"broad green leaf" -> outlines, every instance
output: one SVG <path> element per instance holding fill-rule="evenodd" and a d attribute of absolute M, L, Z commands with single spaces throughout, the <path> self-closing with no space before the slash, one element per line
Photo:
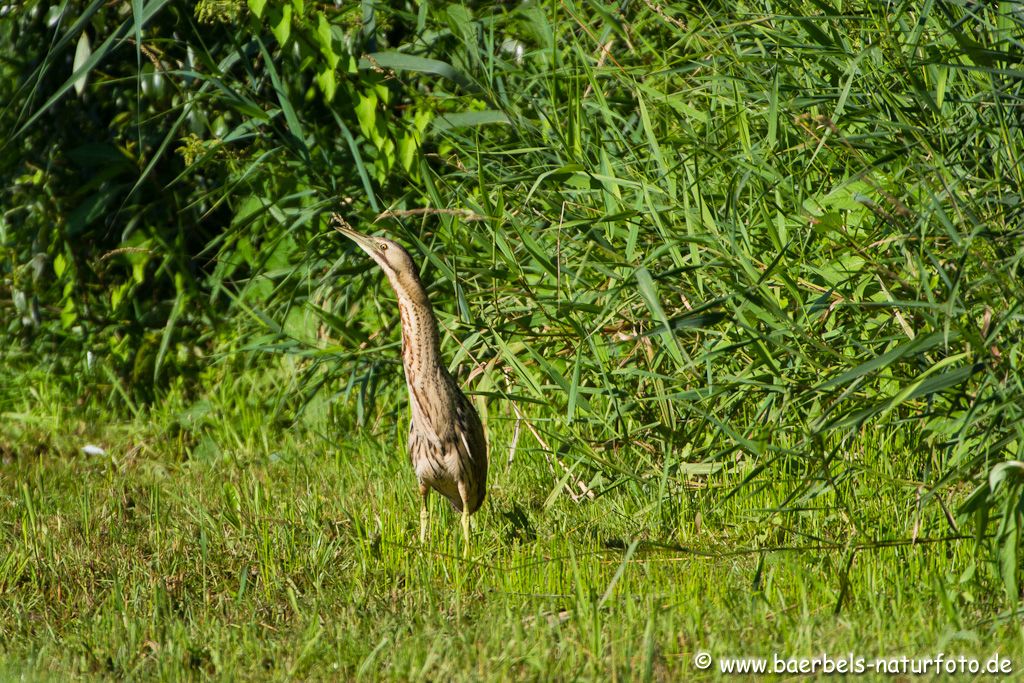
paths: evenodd
<path fill-rule="evenodd" d="M 53 269 L 58 279 L 62 277 L 67 267 L 67 261 L 63 254 L 58 253 L 53 260 Z"/>
<path fill-rule="evenodd" d="M 380 139 L 380 135 L 377 129 L 377 113 L 376 109 L 378 101 L 376 94 L 371 91 L 358 94 L 355 110 L 360 129 L 365 137 L 377 143 Z"/>
<path fill-rule="evenodd" d="M 335 72 L 333 68 L 328 65 L 326 65 L 317 72 L 316 78 L 317 84 L 323 93 L 324 97 L 327 102 L 332 102 L 335 96 L 337 85 Z"/>
<path fill-rule="evenodd" d="M 247 4 L 249 8 L 257 18 L 262 18 L 266 4 L 267 4 L 267 0 L 247 0 Z"/>
<path fill-rule="evenodd" d="M 398 140 L 398 160 L 404 170 L 408 172 L 412 170 L 413 166 L 419 146 L 416 139 L 413 135 L 401 135 Z"/>
<path fill-rule="evenodd" d="M 285 4 L 278 7 L 274 6 L 277 11 L 273 13 L 272 19 L 271 30 L 279 46 L 283 47 L 287 42 L 291 34 L 292 6 L 289 4 Z"/>
<path fill-rule="evenodd" d="M 340 60 L 340 56 L 335 52 L 332 27 L 323 12 L 318 13 L 316 36 L 319 47 L 322 54 L 326 59 L 331 70 L 336 69 Z"/>

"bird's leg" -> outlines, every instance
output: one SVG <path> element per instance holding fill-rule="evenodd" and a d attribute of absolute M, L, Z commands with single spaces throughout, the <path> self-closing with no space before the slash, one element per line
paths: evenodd
<path fill-rule="evenodd" d="M 470 521 L 468 489 L 464 482 L 459 482 L 458 487 L 462 503 L 462 522 L 464 545 L 463 557 L 468 559 L 470 544 Z"/>
<path fill-rule="evenodd" d="M 429 519 L 428 507 L 429 487 L 424 482 L 419 482 L 419 490 L 421 498 L 420 525 L 420 541 L 421 545 L 426 543 L 427 530 Z"/>

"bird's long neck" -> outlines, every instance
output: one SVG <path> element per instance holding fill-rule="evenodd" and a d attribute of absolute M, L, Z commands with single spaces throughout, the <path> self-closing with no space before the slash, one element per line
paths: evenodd
<path fill-rule="evenodd" d="M 447 367 L 441 358 L 438 326 L 430 305 L 425 289 L 418 278 L 408 277 L 399 282 L 391 282 L 397 294 L 402 328 L 402 358 L 407 382 L 410 386 L 435 381 L 433 376 L 440 372 L 447 374 Z"/>
<path fill-rule="evenodd" d="M 396 290 L 401 319 L 403 343 L 402 349 L 403 363 L 410 400 L 411 419 L 418 432 L 440 449 L 445 430 L 454 424 L 454 413 L 459 390 L 441 357 L 438 326 L 424 288 L 417 278 L 407 278 L 405 282 L 392 283 Z"/>
<path fill-rule="evenodd" d="M 392 279 L 391 283 L 397 295 L 401 319 L 403 343 L 402 348 L 403 363 L 410 400 L 411 419 L 419 432 L 437 447 L 441 447 L 444 429 L 453 423 L 456 398 L 459 390 L 441 357 L 438 326 L 423 285 L 415 275 L 405 273 Z"/>
<path fill-rule="evenodd" d="M 440 356 L 439 334 L 436 320 L 429 306 L 409 300 L 400 298 L 399 303 L 402 331 L 402 354 L 405 373 L 409 384 L 414 384 L 426 379 L 439 368 L 446 368 Z"/>

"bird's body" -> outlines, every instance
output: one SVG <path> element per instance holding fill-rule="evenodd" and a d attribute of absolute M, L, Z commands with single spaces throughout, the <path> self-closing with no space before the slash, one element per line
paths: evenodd
<path fill-rule="evenodd" d="M 421 517 L 421 542 L 425 541 L 428 516 L 427 501 L 431 488 L 446 497 L 455 509 L 462 514 L 466 553 L 469 539 L 469 516 L 480 508 L 485 497 L 488 461 L 486 440 L 482 423 L 472 404 L 459 388 L 441 358 L 438 327 L 429 300 L 410 256 L 401 246 L 391 240 L 361 235 L 336 214 L 339 231 L 351 239 L 381 266 L 397 296 L 402 328 L 402 360 L 409 394 L 411 415 L 408 444 L 410 460 L 417 477 L 422 500 Z"/>
<path fill-rule="evenodd" d="M 480 419 L 472 404 L 459 388 L 438 355 L 438 331 L 430 307 L 399 300 L 399 306 L 402 323 L 403 345 L 403 363 L 409 394 L 411 414 L 408 445 L 411 463 L 421 484 L 428 486 L 447 498 L 458 512 L 467 507 L 469 515 L 477 511 L 485 496 L 487 462 L 485 437 Z M 463 497 L 460 486 L 465 485 L 467 496 Z"/>

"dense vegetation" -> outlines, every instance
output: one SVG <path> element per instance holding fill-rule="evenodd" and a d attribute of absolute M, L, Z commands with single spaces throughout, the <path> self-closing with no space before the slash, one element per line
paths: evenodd
<path fill-rule="evenodd" d="M 0 338 L 0 502 L 0 628 L 18 636 L 8 659 L 110 674 L 172 672 L 181 662 L 208 672 L 331 675 L 330 662 L 349 677 L 385 668 L 380 653 L 403 636 L 403 610 L 428 607 L 425 623 L 474 661 L 440 668 L 421 629 L 389 668 L 394 677 L 472 675 L 474 665 L 516 677 L 557 664 L 563 676 L 612 668 L 689 671 L 688 644 L 665 642 L 666 633 L 740 633 L 743 621 L 765 619 L 778 647 L 818 647 L 800 626 L 848 609 L 860 616 L 854 642 L 932 643 L 875 622 L 885 600 L 927 616 L 927 599 L 944 604 L 950 630 L 997 642 L 999 618 L 1018 609 L 1024 500 L 1022 353 L 1024 14 L 1015 3 L 851 2 L 342 4 L 294 0 L 71 0 L 61 3 L 0 4 Z M 405 402 L 392 293 L 363 256 L 328 226 L 332 210 L 362 230 L 383 230 L 410 246 L 424 268 L 450 362 L 486 414 L 497 475 L 481 533 L 495 572 L 475 581 L 455 559 L 407 558 L 416 500 L 403 455 Z M 804 608 L 778 623 L 747 603 L 731 617 L 660 615 L 658 591 L 695 591 L 720 577 L 711 605 L 744 591 Z M 558 631 L 542 617 L 565 609 L 584 655 L 568 636 L 547 652 L 497 656 L 508 640 L 494 605 L 523 631 Z M 643 553 L 686 556 L 698 548 L 735 573 L 654 571 L 626 571 Z M 285 633 L 269 663 L 249 657 L 268 641 L 217 629 L 251 613 Z M 545 600 L 527 627 L 511 594 L 564 594 L 565 561 L 575 568 L 568 600 Z M 364 586 L 360 600 L 322 589 L 336 567 L 357 574 Z M 821 563 L 828 578 L 808 588 L 790 553 Z M 127 529 L 96 541 L 88 520 L 128 519 Z M 99 600 L 63 604 L 61 575 Z M 370 645 L 324 655 L 319 644 L 345 637 Z M 89 441 L 104 444 L 103 463 L 76 454 Z M 107 628 L 132 642 L 122 651 L 95 635 Z M 747 635 L 720 636 L 724 648 L 757 645 Z M 484 640 L 475 645 L 463 628 L 479 618 Z M 641 596 L 605 617 L 623 591 Z M 923 584 L 934 590 L 920 604 L 906 597 Z M 505 595 L 466 603 L 462 591 Z M 450 580 L 459 587 L 457 600 L 437 587 Z M 640 655 L 613 644 L 644 641 Z M 113 624 L 118 610 L 140 619 Z"/>

